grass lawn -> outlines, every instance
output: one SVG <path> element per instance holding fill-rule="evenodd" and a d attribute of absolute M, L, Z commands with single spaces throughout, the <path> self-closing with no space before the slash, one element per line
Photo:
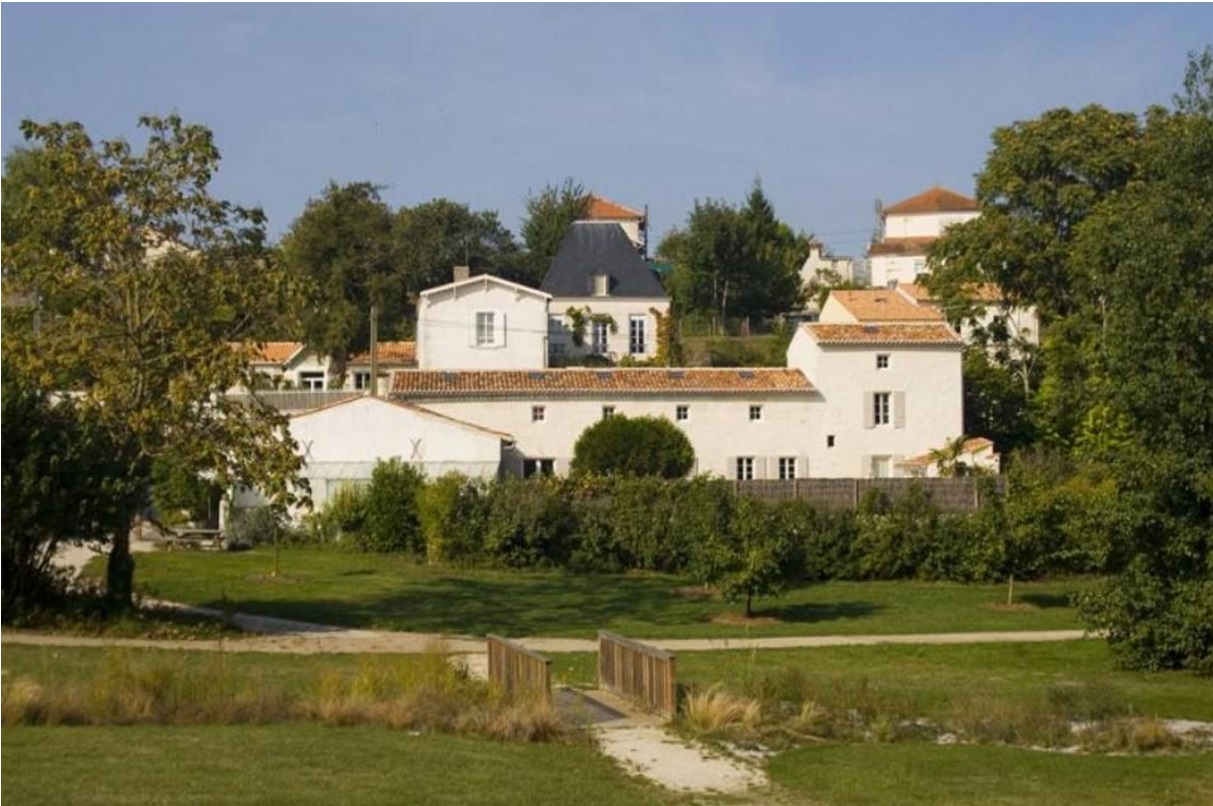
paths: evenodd
<path fill-rule="evenodd" d="M 655 788 L 629 778 L 590 747 L 513 743 L 365 728 L 336 728 L 308 725 L 273 726 L 5 728 L 3 746 L 3 797 L 8 803 L 25 805 L 102 804 L 106 805 L 245 804 L 296 806 L 342 804 L 534 804 L 538 803 L 665 804 L 680 802 Z"/>
<path fill-rule="evenodd" d="M 157 552 L 138 556 L 137 585 L 148 595 L 188 603 L 351 627 L 479 635 L 491 632 L 512 636 L 593 637 L 600 627 L 636 637 L 718 637 L 1075 629 L 1081 626 L 1069 601 L 1070 594 L 1091 584 L 1087 579 L 1016 584 L 1019 608 L 1000 607 L 1006 596 L 1003 586 L 908 582 L 825 583 L 795 590 L 778 599 L 758 600 L 755 619 L 739 624 L 739 606 L 699 595 L 686 579 L 663 575 L 585 575 L 555 572 L 469 571 L 423 566 L 401 557 L 300 549 L 283 550 L 281 577 L 271 578 L 272 553 Z"/>
<path fill-rule="evenodd" d="M 1072 685 L 1093 688 L 1132 714 L 1156 718 L 1189 719 L 1213 722 L 1213 680 L 1184 672 L 1147 673 L 1116 670 L 1110 648 L 1101 640 L 1030 644 L 976 644 L 972 645 L 836 647 L 786 650 L 687 652 L 677 655 L 679 683 L 704 688 L 719 683 L 738 693 L 751 692 L 761 687 L 778 692 L 781 686 L 808 689 L 827 701 L 864 696 L 910 709 L 916 716 L 937 717 L 957 709 L 1045 704 L 1051 689 Z M 552 654 L 554 675 L 570 683 L 589 685 L 596 680 L 596 655 L 588 653 Z"/>
<path fill-rule="evenodd" d="M 1124 757 L 1067 755 L 993 746 L 942 746 L 920 743 L 812 746 L 779 754 L 770 763 L 768 772 L 774 784 L 788 792 L 790 802 L 838 806 L 879 806 L 885 804 L 929 804 L 933 806 L 969 806 L 974 803 L 1001 806 L 1087 806 L 1091 804 L 1117 804 L 1121 806 L 1184 806 L 1213 803 L 1213 758 L 1206 755 Z"/>

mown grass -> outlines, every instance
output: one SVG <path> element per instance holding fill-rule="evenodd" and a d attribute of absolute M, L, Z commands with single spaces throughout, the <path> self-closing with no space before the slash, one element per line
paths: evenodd
<path fill-rule="evenodd" d="M 1063 642 L 949 645 L 895 645 L 815 648 L 784 650 L 689 652 L 677 654 L 678 683 L 702 691 L 718 685 L 741 695 L 795 701 L 809 693 L 830 706 L 862 695 L 874 701 L 914 711 L 916 715 L 936 719 L 963 709 L 1023 708 L 1049 702 L 1051 691 L 1064 692 L 1069 689 L 1102 690 L 1126 714 L 1165 719 L 1189 719 L 1213 722 L 1213 680 L 1185 672 L 1144 673 L 1116 669 L 1112 653 L 1104 640 L 1084 640 Z M 596 678 L 596 655 L 589 653 L 551 654 L 553 673 L 574 685 L 593 685 Z"/>
<path fill-rule="evenodd" d="M 713 637 L 863 634 L 1074 629 L 1081 626 L 1069 600 L 1073 593 L 1091 584 L 1087 579 L 1017 584 L 1018 608 L 1002 608 L 1006 590 L 1002 586 L 909 582 L 828 583 L 800 588 L 780 598 L 758 600 L 755 620 L 738 619 L 739 606 L 698 594 L 688 579 L 658 574 L 597 575 L 453 569 L 420 565 L 406 558 L 300 548 L 283 551 L 279 578 L 268 575 L 273 563 L 270 552 L 220 553 L 192 552 L 155 553 L 138 556 L 137 584 L 148 595 L 193 604 L 350 627 L 480 635 L 487 634 L 593 637 L 600 628 L 638 637 Z"/>
<path fill-rule="evenodd" d="M 1112 757 L 1062 754 L 995 746 L 943 746 L 921 743 L 807 746 L 779 754 L 771 760 L 767 769 L 772 782 L 787 793 L 788 802 L 818 804 L 822 806 L 882 806 L 889 804 L 948 806 L 991 804 L 998 806 L 1087 806 L 1091 804 L 1116 804 L 1120 806 L 1192 806 L 1213 802 L 1213 764 L 1209 755 Z"/>
<path fill-rule="evenodd" d="M 519 744 L 464 737 L 414 734 L 381 728 L 334 728 L 315 725 L 273 725 L 269 726 L 5 728 L 3 746 L 3 799 L 8 803 L 29 806 L 72 804 L 80 806 L 175 806 L 179 804 L 290 806 L 437 804 L 483 804 L 487 806 L 546 803 L 635 804 L 641 806 L 684 802 L 627 776 L 588 746 Z"/>

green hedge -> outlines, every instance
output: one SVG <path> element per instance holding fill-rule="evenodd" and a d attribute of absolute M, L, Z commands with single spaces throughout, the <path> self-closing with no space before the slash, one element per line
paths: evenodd
<path fill-rule="evenodd" d="M 523 568 L 565 568 L 576 571 L 619 572 L 634 570 L 681 574 L 720 581 L 738 572 L 741 555 L 778 557 L 779 574 L 786 580 L 903 579 L 966 581 L 1020 579 L 1056 572 L 1102 572 L 1114 570 L 1120 556 L 1104 510 L 1111 494 L 1099 483 L 1071 479 L 1063 485 L 1033 469 L 1009 480 L 1007 500 L 992 495 L 985 509 L 962 515 L 940 512 L 924 488 L 914 488 L 893 502 L 874 492 L 854 512 L 819 509 L 804 501 L 738 500 L 729 481 L 708 477 L 669 481 L 651 477 L 511 478 L 488 482 L 454 474 L 427 481 L 399 462 L 380 465 L 369 488 L 345 491 L 314 518 L 320 534 L 358 550 L 412 552 L 436 564 Z M 750 567 L 747 576 L 771 576 L 770 568 Z"/>

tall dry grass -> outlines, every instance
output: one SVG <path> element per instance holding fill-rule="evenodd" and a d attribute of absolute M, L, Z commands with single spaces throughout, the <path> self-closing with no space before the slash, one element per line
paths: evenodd
<path fill-rule="evenodd" d="M 39 681 L 29 677 L 4 678 L 0 718 L 4 725 L 251 724 L 303 721 L 342 726 L 369 725 L 429 732 L 473 734 L 514 741 L 555 741 L 570 738 L 573 731 L 547 698 L 513 697 L 469 676 L 463 665 L 452 665 L 440 650 L 402 658 L 365 657 L 352 673 L 325 672 L 304 686 L 287 687 L 284 683 L 230 670 L 224 654 L 152 659 L 122 650 L 111 651 L 95 675 L 64 681 Z"/>

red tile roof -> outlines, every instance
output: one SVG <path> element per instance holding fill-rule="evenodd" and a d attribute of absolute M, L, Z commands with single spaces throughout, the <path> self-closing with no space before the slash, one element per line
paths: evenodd
<path fill-rule="evenodd" d="M 824 345 L 937 345 L 962 347 L 964 342 L 944 323 L 924 324 L 827 324 L 815 323 L 802 326 L 817 343 Z"/>
<path fill-rule="evenodd" d="M 919 305 L 892 289 L 864 289 L 860 290 L 832 290 L 829 298 L 836 301 L 860 323 L 871 322 L 925 322 L 942 321 L 942 316 L 935 308 Z"/>
<path fill-rule="evenodd" d="M 869 244 L 868 255 L 917 256 L 926 256 L 929 246 L 938 238 L 931 236 L 924 236 L 920 237 L 889 238 Z"/>
<path fill-rule="evenodd" d="M 883 209 L 884 215 L 928 214 L 950 212 L 967 212 L 979 210 L 978 202 L 974 199 L 935 184 L 928 190 Z"/>
<path fill-rule="evenodd" d="M 402 371 L 394 373 L 392 391 L 405 397 L 414 396 L 419 398 L 540 396 L 657 395 L 676 393 L 691 395 L 807 394 L 815 389 L 800 370 L 779 368 L 730 369 L 716 368 L 661 369 L 652 368 L 589 369 L 571 369 L 480 371 Z"/>
<path fill-rule="evenodd" d="M 381 365 L 395 364 L 399 365 L 416 364 L 415 341 L 382 341 L 377 343 L 377 358 Z M 370 355 L 368 351 L 354 354 L 348 360 L 349 365 L 370 365 Z"/>
<path fill-rule="evenodd" d="M 632 220 L 644 218 L 644 212 L 630 208 L 599 196 L 591 195 L 589 199 L 589 205 L 585 220 Z"/>
<path fill-rule="evenodd" d="M 231 343 L 231 347 L 237 350 L 244 349 L 248 351 L 251 363 L 285 364 L 306 346 L 303 342 L 271 341 L 260 343 Z"/>

